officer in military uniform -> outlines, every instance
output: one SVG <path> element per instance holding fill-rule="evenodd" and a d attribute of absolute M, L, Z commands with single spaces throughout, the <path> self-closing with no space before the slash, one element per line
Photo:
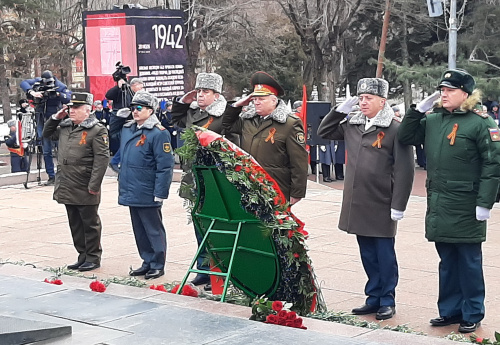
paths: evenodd
<path fill-rule="evenodd" d="M 101 245 L 101 234 L 102 226 L 98 211 L 101 198 L 101 185 L 109 160 L 108 131 L 95 117 L 90 116 L 92 107 L 93 95 L 88 93 L 75 93 L 71 95 L 70 103 L 48 119 L 43 130 L 43 137 L 52 140 L 59 140 L 58 163 L 53 197 L 57 202 L 65 205 L 75 248 L 79 255 L 76 263 L 67 266 L 68 268 L 83 271 L 89 271 L 100 267 L 102 250 Z"/>
<path fill-rule="evenodd" d="M 397 222 L 403 218 L 412 187 L 414 172 L 413 152 L 411 146 L 402 145 L 398 140 L 397 135 L 400 122 L 387 102 L 389 83 L 381 78 L 363 78 L 358 81 L 357 90 L 357 97 L 349 97 L 335 109 L 331 110 L 323 119 L 318 129 L 318 135 L 325 139 L 336 140 L 345 140 L 347 159 L 346 173 L 341 211 L 339 222 L 339 229 L 356 235 L 362 263 L 368 279 L 365 288 L 365 304 L 352 310 L 352 314 L 361 315 L 375 313 L 378 320 L 385 320 L 393 317 L 396 311 L 395 292 L 399 275 L 396 255 L 394 246 L 397 229 Z M 360 111 L 352 111 L 358 102 Z"/>
<path fill-rule="evenodd" d="M 227 102 L 222 93 L 223 79 L 218 73 L 198 73 L 196 80 L 195 89 L 187 93 L 178 100 L 174 100 L 171 111 L 172 124 L 183 130 L 194 125 L 206 128 L 220 134 L 224 134 L 222 123 L 222 117 L 228 106 Z M 205 250 L 203 250 L 197 261 L 197 269 L 209 271 L 210 267 L 208 263 L 207 254 Z M 184 172 L 181 183 L 183 185 L 193 183 L 193 178 L 190 167 L 181 162 L 182 168 Z M 195 285 L 202 285 L 210 282 L 210 277 L 206 274 L 199 274 L 191 281 Z M 237 144 L 238 144 L 238 137 L 234 135 L 229 135 L 228 139 Z M 199 246 L 203 237 L 195 230 L 196 238 Z M 183 188 L 178 191 L 183 196 Z"/>
<path fill-rule="evenodd" d="M 163 200 L 167 199 L 173 174 L 174 160 L 170 140 L 170 134 L 161 124 L 155 114 L 159 103 L 157 98 L 153 95 L 143 91 L 135 93 L 130 108 L 133 118 L 122 127 L 120 147 L 121 155 L 121 169 L 118 177 L 119 187 L 119 204 L 129 207 L 132 225 L 137 247 L 142 261 L 141 268 L 130 270 L 129 275 L 134 276 L 143 276 L 147 279 L 154 279 L 163 275 L 166 258 L 166 232 L 162 220 L 162 210 Z"/>
<path fill-rule="evenodd" d="M 279 97 L 284 95 L 284 91 L 280 84 L 266 72 L 256 72 L 251 78 L 250 82 L 254 91 L 248 96 L 241 99 L 233 104 L 233 108 L 227 111 L 224 115 L 223 121 L 226 132 L 241 135 L 241 148 L 253 156 L 272 178 L 275 179 L 286 198 L 293 205 L 305 197 L 306 191 L 308 163 L 308 156 L 305 146 L 304 128 L 301 119 L 289 111 L 287 105 Z M 243 111 L 244 105 L 248 107 Z"/>
<path fill-rule="evenodd" d="M 446 326 L 452 324 L 460 324 L 458 331 L 464 333 L 474 332 L 479 326 L 484 316 L 485 287 L 482 266 L 482 254 L 481 245 L 486 239 L 486 220 L 490 218 L 490 213 L 497 196 L 500 176 L 500 136 L 499 129 L 493 119 L 487 115 L 477 114 L 472 110 L 481 98 L 480 92 L 475 89 L 475 82 L 472 76 L 464 70 L 452 69 L 444 72 L 438 86 L 439 90 L 408 110 L 400 128 L 399 138 L 402 143 L 414 145 L 423 144 L 427 158 L 427 187 L 426 238 L 434 243 L 440 257 L 439 270 L 439 294 L 438 301 L 439 317 L 430 320 L 431 326 Z M 424 115 L 434 107 L 430 114 Z M 440 97 L 440 102 L 435 104 Z"/>

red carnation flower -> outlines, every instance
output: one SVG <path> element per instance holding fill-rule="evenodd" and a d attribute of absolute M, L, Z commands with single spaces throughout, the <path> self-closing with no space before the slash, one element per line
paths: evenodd
<path fill-rule="evenodd" d="M 290 240 L 293 236 L 293 232 L 294 231 L 290 230 L 288 232 L 288 237 Z"/>
<path fill-rule="evenodd" d="M 197 297 L 198 297 L 198 291 L 194 289 L 190 286 L 189 285 L 185 285 L 182 290 L 181 294 L 186 296 Z"/>
<path fill-rule="evenodd" d="M 282 219 L 278 219 L 279 224 L 283 224 L 284 223 Z"/>
<path fill-rule="evenodd" d="M 483 338 L 478 337 L 474 340 L 476 340 L 476 342 L 481 343 L 483 342 Z"/>
<path fill-rule="evenodd" d="M 106 287 L 103 283 L 96 280 L 96 281 L 91 282 L 90 285 L 89 284 L 91 290 L 95 292 L 101 292 L 99 293 L 105 292 L 106 288 Z"/>
<path fill-rule="evenodd" d="M 292 321 L 296 319 L 297 317 L 297 316 L 296 312 L 292 311 L 290 311 L 289 313 L 288 311 L 287 317 L 286 315 L 287 320 Z"/>
<path fill-rule="evenodd" d="M 158 285 L 156 288 L 157 291 L 168 292 L 165 287 L 164 285 Z"/>
<path fill-rule="evenodd" d="M 55 279 L 50 283 L 57 285 L 62 285 L 63 283 L 61 279 Z"/>
<path fill-rule="evenodd" d="M 280 312 L 283 308 L 283 303 L 280 301 L 274 301 L 272 304 L 272 309 L 277 312 Z"/>
<path fill-rule="evenodd" d="M 282 310 L 280 311 L 279 311 L 277 315 L 279 319 L 280 318 L 286 318 L 286 317 L 288 313 L 286 310 Z"/>
<path fill-rule="evenodd" d="M 170 292 L 176 294 L 180 286 L 178 283 Z"/>
<path fill-rule="evenodd" d="M 286 324 L 286 318 L 284 317 L 278 317 L 280 316 L 277 317 L 278 321 L 277 324 L 280 325 L 285 326 Z"/>
<path fill-rule="evenodd" d="M 298 253 L 294 253 L 293 256 L 298 259 L 300 256 Z"/>
<path fill-rule="evenodd" d="M 266 321 L 264 322 L 272 324 L 277 324 L 278 320 L 277 316 L 273 314 L 271 314 L 266 317 Z"/>
<path fill-rule="evenodd" d="M 297 328 L 301 328 L 302 327 L 303 319 L 300 317 L 299 317 L 292 321 L 293 323 L 293 327 Z"/>
<path fill-rule="evenodd" d="M 242 166 L 240 165 L 236 165 L 234 169 L 237 173 L 238 172 L 242 170 Z"/>
<path fill-rule="evenodd" d="M 149 288 L 153 290 L 156 290 L 156 286 L 154 284 L 149 287 Z"/>

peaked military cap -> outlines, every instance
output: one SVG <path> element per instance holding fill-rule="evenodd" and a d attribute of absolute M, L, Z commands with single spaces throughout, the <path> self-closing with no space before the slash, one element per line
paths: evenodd
<path fill-rule="evenodd" d="M 388 98 L 389 85 L 387 81 L 383 79 L 379 78 L 363 78 L 358 81 L 357 88 L 357 95 L 364 94 L 370 94 L 378 96 L 384 98 Z"/>
<path fill-rule="evenodd" d="M 221 76 L 219 74 L 213 73 L 199 73 L 197 76 L 196 82 L 195 89 L 209 89 L 214 91 L 217 93 L 221 93 L 222 91 L 223 80 Z"/>
<path fill-rule="evenodd" d="M 159 102 L 157 98 L 152 94 L 149 93 L 145 91 L 138 91 L 134 96 L 130 105 L 132 106 L 135 105 L 140 105 L 152 108 L 155 112 L 158 107 L 159 103 Z"/>
<path fill-rule="evenodd" d="M 473 77 L 466 71 L 462 69 L 451 69 L 445 71 L 442 76 L 437 88 L 441 89 L 442 86 L 455 89 L 460 89 L 469 94 L 471 94 L 475 88 L 475 81 Z"/>
<path fill-rule="evenodd" d="M 89 93 L 79 92 L 73 92 L 71 95 L 70 101 L 67 106 L 77 105 L 81 105 L 85 104 L 92 105 L 93 103 L 93 95 Z"/>
<path fill-rule="evenodd" d="M 268 74 L 262 71 L 258 71 L 252 75 L 250 82 L 254 89 L 253 94 L 255 96 L 263 96 L 274 95 L 279 97 L 284 95 L 284 90 L 278 82 L 272 77 Z"/>

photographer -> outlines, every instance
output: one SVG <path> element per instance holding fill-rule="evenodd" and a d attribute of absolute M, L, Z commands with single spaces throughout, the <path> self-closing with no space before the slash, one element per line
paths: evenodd
<path fill-rule="evenodd" d="M 55 176 L 52 149 L 56 142 L 53 143 L 50 139 L 42 138 L 43 127 L 47 119 L 52 115 L 56 113 L 62 108 L 62 104 L 67 104 L 70 100 L 71 91 L 67 90 L 67 86 L 56 78 L 51 71 L 47 70 L 42 73 L 41 77 L 23 80 L 20 84 L 21 89 L 27 94 L 27 97 L 33 100 L 35 107 L 35 119 L 37 127 L 37 139 L 41 140 L 46 172 L 49 178 L 45 185 L 53 185 L 55 181 Z"/>
<path fill-rule="evenodd" d="M 128 85 L 126 81 L 126 76 L 130 71 L 129 67 L 119 65 L 112 78 L 116 81 L 116 85 L 107 91 L 105 98 L 113 102 L 113 108 L 110 117 L 109 127 L 110 141 L 110 150 L 113 154 L 113 157 L 110 162 L 111 168 L 117 173 L 120 160 L 120 155 L 118 150 L 120 145 L 120 131 L 125 121 L 116 116 L 117 111 L 120 109 L 129 107 L 130 104 L 135 93 L 143 89 L 144 85 L 142 79 L 138 78 L 133 78 Z"/>

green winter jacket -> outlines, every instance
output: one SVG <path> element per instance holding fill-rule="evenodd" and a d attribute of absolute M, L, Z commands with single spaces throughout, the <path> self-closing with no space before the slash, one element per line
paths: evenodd
<path fill-rule="evenodd" d="M 496 199 L 499 186 L 500 172 L 500 134 L 496 123 L 488 116 L 483 117 L 470 110 L 457 110 L 450 112 L 443 108 L 435 108 L 433 113 L 426 116 L 412 107 L 408 111 L 401 124 L 398 135 L 400 143 L 417 145 L 423 143 L 427 159 L 427 186 L 426 238 L 430 241 L 452 243 L 478 243 L 486 240 L 486 222 L 476 220 L 476 206 L 491 209 Z"/>

